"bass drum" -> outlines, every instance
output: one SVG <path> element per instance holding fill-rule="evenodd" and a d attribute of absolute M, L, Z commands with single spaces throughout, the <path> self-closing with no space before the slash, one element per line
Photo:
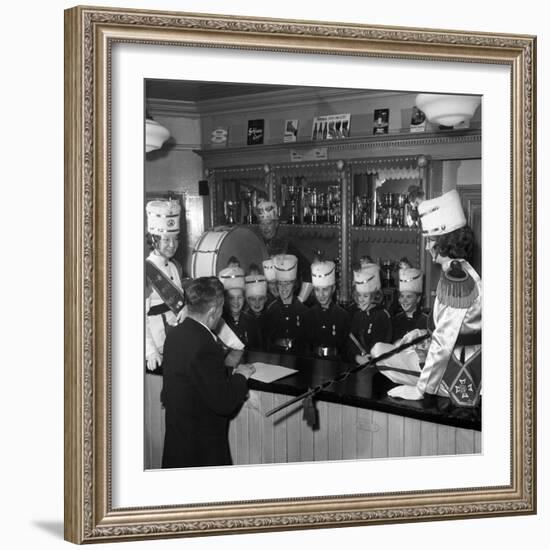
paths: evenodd
<path fill-rule="evenodd" d="M 205 232 L 200 237 L 193 251 L 191 263 L 191 272 L 193 278 L 204 276 L 217 276 L 219 272 L 227 266 L 229 259 L 233 256 L 237 258 L 242 269 L 247 273 L 251 263 L 257 264 L 261 270 L 263 260 L 269 257 L 265 246 L 261 238 L 250 229 L 239 226 L 219 226 Z"/>

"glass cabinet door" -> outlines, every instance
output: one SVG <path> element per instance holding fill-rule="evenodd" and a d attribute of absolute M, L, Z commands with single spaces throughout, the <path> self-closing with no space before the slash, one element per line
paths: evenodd
<path fill-rule="evenodd" d="M 213 215 L 213 225 L 249 225 L 257 223 L 255 208 L 260 199 L 265 199 L 269 196 L 265 171 L 261 168 L 244 170 L 233 169 L 223 170 L 216 170 L 213 174 L 214 183 L 212 187 Z"/>
<path fill-rule="evenodd" d="M 338 285 L 336 290 L 338 299 L 343 295 L 342 288 L 343 275 L 341 267 L 347 263 L 342 261 L 342 223 L 345 210 L 343 193 L 345 175 L 343 171 L 343 163 L 336 161 L 320 161 L 309 163 L 305 162 L 276 165 L 272 167 L 273 196 L 280 208 L 280 219 L 279 232 L 306 261 L 312 263 L 316 257 L 334 261 L 336 266 Z"/>
<path fill-rule="evenodd" d="M 383 290 L 387 306 L 390 310 L 395 306 L 398 283 L 398 271 L 400 263 L 407 263 L 414 267 L 423 269 L 422 241 L 419 229 L 420 222 L 417 209 L 418 201 L 426 195 L 425 166 L 425 157 L 408 157 L 384 159 L 356 161 L 350 162 L 351 196 L 351 214 L 352 220 L 350 236 L 350 267 L 361 262 L 377 263 L 380 267 Z"/>
<path fill-rule="evenodd" d="M 275 199 L 280 206 L 280 214 L 281 222 L 292 225 L 337 225 L 341 223 L 342 217 L 342 197 L 341 174 L 338 169 L 336 162 L 320 162 L 313 164 L 305 163 L 273 166 Z"/>
<path fill-rule="evenodd" d="M 221 169 L 217 168 L 210 173 L 211 207 L 212 225 L 257 225 L 255 207 L 261 199 L 275 200 L 279 209 L 279 221 L 278 236 L 285 239 L 310 263 L 318 256 L 335 261 L 338 273 L 338 298 L 342 303 L 351 300 L 351 281 L 353 264 L 366 259 L 380 265 L 385 288 L 396 288 L 398 262 L 405 257 L 413 267 L 423 268 L 422 241 L 418 227 L 417 201 L 427 193 L 426 171 L 426 158 L 422 156 L 376 159 L 355 159 L 348 161 L 318 161 Z"/>

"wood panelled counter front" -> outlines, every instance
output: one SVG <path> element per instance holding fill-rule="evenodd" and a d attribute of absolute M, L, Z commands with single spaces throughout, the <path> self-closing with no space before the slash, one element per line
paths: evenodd
<path fill-rule="evenodd" d="M 231 423 L 229 434 L 232 457 L 235 465 L 378 458 L 466 454 L 481 453 L 481 431 L 459 428 L 346 405 L 318 401 L 319 428 L 313 431 L 303 419 L 301 403 L 266 418 L 264 413 L 288 400 L 286 396 L 274 393 L 251 390 L 247 401 Z"/>
<path fill-rule="evenodd" d="M 481 452 L 481 407 L 470 408 L 453 406 L 447 398 L 428 396 L 420 401 L 405 401 L 388 397 L 387 390 L 393 386 L 392 382 L 371 366 L 341 382 L 335 383 L 320 393 L 315 401 L 319 416 L 318 428 L 314 430 L 303 420 L 301 401 L 266 418 L 266 412 L 296 396 L 349 369 L 350 365 L 344 362 L 248 351 L 241 359 L 245 363 L 259 362 L 285 366 L 298 370 L 295 374 L 268 384 L 249 379 L 250 392 L 247 400 L 230 423 L 229 437 L 234 464 L 255 464 L 436 455 L 471 454 Z M 151 407 L 146 422 L 146 469 L 159 469 L 164 436 L 164 410 Z M 150 384 L 146 384 L 146 391 L 160 391 Z"/>

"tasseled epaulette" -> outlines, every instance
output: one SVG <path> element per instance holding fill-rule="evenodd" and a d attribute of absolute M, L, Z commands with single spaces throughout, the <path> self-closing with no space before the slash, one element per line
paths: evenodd
<path fill-rule="evenodd" d="M 459 309 L 465 309 L 470 307 L 479 295 L 478 289 L 475 281 L 470 274 L 463 270 L 459 261 L 453 261 L 449 270 L 441 274 L 437 289 L 437 297 L 442 304 Z"/>

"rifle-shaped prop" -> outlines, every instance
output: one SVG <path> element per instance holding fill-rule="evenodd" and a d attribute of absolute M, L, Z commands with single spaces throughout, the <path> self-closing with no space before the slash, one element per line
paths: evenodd
<path fill-rule="evenodd" d="M 377 362 L 388 359 L 394 355 L 427 339 L 430 335 L 427 333 L 384 353 L 372 358 L 363 365 L 358 365 L 330 379 L 276 407 L 266 413 L 264 417 L 268 417 L 302 400 L 303 400 L 304 418 L 308 424 L 312 427 L 316 425 L 316 410 L 313 403 L 313 398 L 316 394 L 332 385 L 332 384 L 346 380 L 350 376 L 359 372 L 368 367 L 376 365 Z"/>

